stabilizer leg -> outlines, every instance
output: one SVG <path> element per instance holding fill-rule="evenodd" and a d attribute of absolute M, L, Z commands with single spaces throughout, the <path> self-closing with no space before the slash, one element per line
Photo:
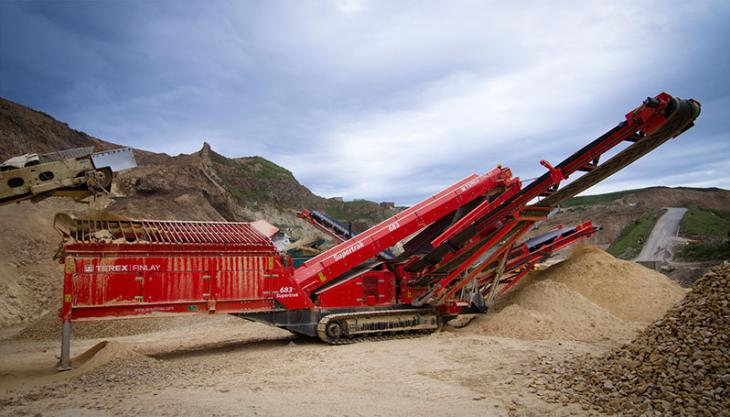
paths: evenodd
<path fill-rule="evenodd" d="M 62 333 L 61 354 L 60 363 L 58 369 L 60 371 L 64 371 L 71 370 L 70 351 L 71 324 L 70 320 L 64 320 L 62 327 Z"/>

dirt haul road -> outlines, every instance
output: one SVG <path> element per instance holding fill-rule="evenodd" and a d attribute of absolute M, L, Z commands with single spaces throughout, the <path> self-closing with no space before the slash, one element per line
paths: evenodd
<path fill-rule="evenodd" d="M 489 416 L 602 415 L 577 404 L 551 404 L 541 399 L 531 380 L 538 363 L 557 362 L 587 353 L 599 354 L 630 340 L 639 330 L 658 317 L 684 296 L 685 291 L 662 275 L 630 262 L 618 260 L 597 249 L 586 247 L 565 262 L 530 276 L 496 304 L 490 315 L 479 317 L 464 329 L 450 329 L 425 337 L 331 347 L 313 339 L 296 338 L 286 331 L 225 316 L 170 319 L 167 329 L 149 325 L 151 332 L 100 339 L 73 339 L 72 347 L 76 356 L 73 371 L 59 373 L 54 370 L 58 345 L 58 339 L 36 340 L 45 329 L 36 326 L 0 344 L 0 415 L 85 416 L 126 416 L 130 415 L 179 416 L 301 415 L 308 416 L 423 416 Z M 76 323 L 77 336 L 85 334 L 82 323 Z M 133 333 L 127 320 L 123 332 Z"/>
<path fill-rule="evenodd" d="M 672 258 L 672 248 L 676 243 L 681 221 L 687 211 L 687 208 L 668 208 L 666 212 L 657 221 L 641 251 L 635 261 L 654 261 L 669 262 Z"/>

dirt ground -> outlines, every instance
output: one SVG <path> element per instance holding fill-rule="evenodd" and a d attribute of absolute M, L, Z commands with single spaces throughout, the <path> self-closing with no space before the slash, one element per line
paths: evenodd
<path fill-rule="evenodd" d="M 531 370 L 539 357 L 557 361 L 578 353 L 601 351 L 609 345 L 556 341 L 530 341 L 477 335 L 465 330 L 450 330 L 420 338 L 337 346 L 325 345 L 315 340 L 292 337 L 288 332 L 232 317 L 213 317 L 208 320 L 187 325 L 180 323 L 172 330 L 110 339 L 107 345 L 85 362 L 77 360 L 73 371 L 59 373 L 53 368 L 58 352 L 58 340 L 3 343 L 0 349 L 0 395 L 1 415 L 59 416 L 196 415 L 204 416 L 277 415 L 357 416 L 452 415 L 512 416 L 565 415 L 585 415 L 579 406 L 556 406 L 542 401 L 528 387 Z M 99 343 L 100 339 L 74 340 L 73 349 L 79 353 Z"/>
<path fill-rule="evenodd" d="M 59 348 L 56 323 L 46 318 L 22 329 L 6 329 L 0 337 L 0 415 L 59 416 L 126 416 L 130 415 L 185 416 L 295 415 L 338 416 L 482 415 L 486 416 L 602 415 L 576 404 L 550 404 L 540 399 L 533 377 L 538 366 L 558 362 L 587 353 L 599 354 L 629 341 L 643 328 L 683 297 L 686 291 L 664 276 L 634 263 L 618 260 L 595 248 L 581 248 L 566 261 L 529 276 L 496 304 L 489 315 L 479 317 L 460 330 L 447 325 L 442 332 L 423 337 L 332 346 L 271 327 L 228 316 L 166 318 L 97 323 L 76 323 L 72 349 L 74 370 L 62 373 L 55 370 Z"/>

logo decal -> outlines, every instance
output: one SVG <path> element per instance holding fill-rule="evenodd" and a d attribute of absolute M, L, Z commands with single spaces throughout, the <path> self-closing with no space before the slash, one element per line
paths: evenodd
<path fill-rule="evenodd" d="M 364 245 L 362 242 L 358 242 L 358 243 L 342 251 L 335 254 L 334 257 L 335 260 L 339 260 L 343 259 L 351 254 L 364 247 Z"/>

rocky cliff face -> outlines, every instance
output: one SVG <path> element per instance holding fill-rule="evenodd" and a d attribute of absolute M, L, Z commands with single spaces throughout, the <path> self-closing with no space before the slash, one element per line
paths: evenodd
<path fill-rule="evenodd" d="M 181 155 L 156 162 L 143 164 L 138 168 L 120 173 L 114 188 L 116 197 L 109 210 L 133 216 L 178 219 L 241 221 L 251 221 L 263 218 L 280 227 L 289 229 L 294 238 L 311 231 L 306 223 L 296 217 L 296 212 L 302 208 L 322 210 L 344 221 L 352 221 L 360 229 L 366 228 L 392 215 L 397 211 L 383 209 L 377 203 L 366 201 L 343 202 L 319 197 L 298 182 L 291 172 L 261 157 L 228 158 L 213 151 L 208 143 L 204 143 L 201 151 L 188 155 Z"/>
<path fill-rule="evenodd" d="M 47 114 L 29 109 L 11 101 L 0 98 L 0 159 L 4 160 L 10 157 L 27 153 L 46 153 L 68 148 L 92 146 L 99 150 L 112 148 L 116 145 L 92 137 L 83 132 L 70 128 L 67 124 L 57 121 Z"/>

